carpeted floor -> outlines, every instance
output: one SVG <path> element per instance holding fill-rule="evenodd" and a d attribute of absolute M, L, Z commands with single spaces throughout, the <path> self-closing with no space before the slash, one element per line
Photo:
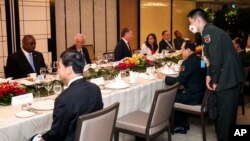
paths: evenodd
<path fill-rule="evenodd" d="M 188 134 L 176 134 L 172 135 L 172 141 L 202 141 L 202 137 L 201 126 L 200 118 L 197 116 L 190 116 L 189 119 L 190 126 L 190 130 L 186 133 Z M 246 102 L 245 111 L 245 115 L 242 115 L 241 108 L 241 106 L 238 107 L 238 111 L 237 124 L 246 124 L 250 125 L 250 103 L 247 103 Z M 211 121 L 206 120 L 206 137 L 207 141 L 215 141 L 217 140 L 216 137 L 214 125 L 215 124 Z M 167 137 L 167 133 L 164 133 L 164 134 L 156 138 L 155 141 L 168 141 Z M 127 136 L 126 134 L 126 141 L 135 141 L 134 137 L 132 136 Z M 249 102 L 249 97 L 246 97 L 246 100 Z"/>

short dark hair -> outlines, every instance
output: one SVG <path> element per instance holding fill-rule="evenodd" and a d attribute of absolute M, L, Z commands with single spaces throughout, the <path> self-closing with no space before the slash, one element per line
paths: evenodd
<path fill-rule="evenodd" d="M 162 31 L 162 36 L 166 33 L 164 32 L 169 32 L 167 30 L 163 30 L 165 31 Z"/>
<path fill-rule="evenodd" d="M 203 20 L 207 22 L 208 20 L 208 16 L 203 9 L 199 8 L 197 8 L 192 10 L 188 13 L 187 17 L 194 18 L 194 19 L 198 17 L 197 16 L 201 17 Z"/>
<path fill-rule="evenodd" d="M 185 42 L 185 44 L 184 48 L 187 49 L 189 48 L 191 51 L 195 51 L 195 47 L 196 48 L 194 43 L 192 41 L 188 40 L 183 42 Z"/>
<path fill-rule="evenodd" d="M 246 50 L 245 49 L 247 45 L 247 42 L 244 38 L 238 37 L 237 37 L 234 39 L 236 44 L 240 44 L 239 45 L 242 50 Z"/>
<path fill-rule="evenodd" d="M 127 33 L 131 30 L 129 29 L 125 27 L 125 28 L 122 29 L 121 33 L 121 37 L 124 37 L 126 33 Z"/>
<path fill-rule="evenodd" d="M 74 50 L 67 50 L 63 52 L 60 56 L 60 57 L 62 61 L 62 63 L 65 67 L 72 66 L 73 71 L 77 74 L 81 73 L 82 75 L 85 64 L 85 62 L 83 57 L 78 51 Z"/>

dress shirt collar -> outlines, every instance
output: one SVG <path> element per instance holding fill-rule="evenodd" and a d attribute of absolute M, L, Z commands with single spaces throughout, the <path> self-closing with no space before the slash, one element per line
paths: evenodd
<path fill-rule="evenodd" d="M 22 48 L 21 49 L 27 59 L 28 61 L 29 59 L 29 55 L 30 53 L 29 53 Z M 33 53 L 31 53 L 31 54 L 32 54 Z"/>
<path fill-rule="evenodd" d="M 169 41 L 164 39 L 165 42 L 167 43 L 171 42 Z"/>
<path fill-rule="evenodd" d="M 68 86 L 68 87 L 75 81 L 79 79 L 82 79 L 84 77 L 82 76 L 77 76 L 77 77 L 69 81 Z"/>
<path fill-rule="evenodd" d="M 126 39 L 122 38 L 122 39 L 128 46 L 128 41 Z"/>

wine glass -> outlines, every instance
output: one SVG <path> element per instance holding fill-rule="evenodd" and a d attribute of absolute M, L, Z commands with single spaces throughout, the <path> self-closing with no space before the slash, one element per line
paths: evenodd
<path fill-rule="evenodd" d="M 58 66 L 58 62 L 56 61 L 54 61 L 52 66 L 55 73 L 56 71 L 57 73 Z"/>
<path fill-rule="evenodd" d="M 53 89 L 54 93 L 56 93 L 57 96 L 61 93 L 62 89 L 62 87 L 60 83 L 56 83 L 53 85 Z"/>
<path fill-rule="evenodd" d="M 166 65 L 168 66 L 169 69 L 172 65 L 172 62 L 168 61 Z"/>
<path fill-rule="evenodd" d="M 41 67 L 40 70 L 40 76 L 41 74 L 43 78 L 45 78 L 46 72 L 47 71 L 46 67 Z"/>
<path fill-rule="evenodd" d="M 52 63 L 48 63 L 47 65 L 46 63 L 48 73 L 51 74 L 53 70 L 53 68 Z"/>
<path fill-rule="evenodd" d="M 39 99 L 40 95 L 40 92 L 44 86 L 43 85 L 42 81 L 38 81 L 35 86 L 36 88 L 37 94 L 36 92 L 36 97 L 38 97 Z"/>
<path fill-rule="evenodd" d="M 51 90 L 52 86 L 51 82 L 47 82 L 49 83 L 45 83 L 45 89 L 47 90 L 48 94 L 49 97 L 49 91 Z"/>

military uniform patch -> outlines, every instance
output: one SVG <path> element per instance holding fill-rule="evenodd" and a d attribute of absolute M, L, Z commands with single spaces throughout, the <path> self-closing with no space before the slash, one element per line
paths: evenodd
<path fill-rule="evenodd" d="M 207 35 L 205 35 L 204 38 L 204 42 L 206 43 L 210 43 L 211 39 L 209 34 Z"/>

